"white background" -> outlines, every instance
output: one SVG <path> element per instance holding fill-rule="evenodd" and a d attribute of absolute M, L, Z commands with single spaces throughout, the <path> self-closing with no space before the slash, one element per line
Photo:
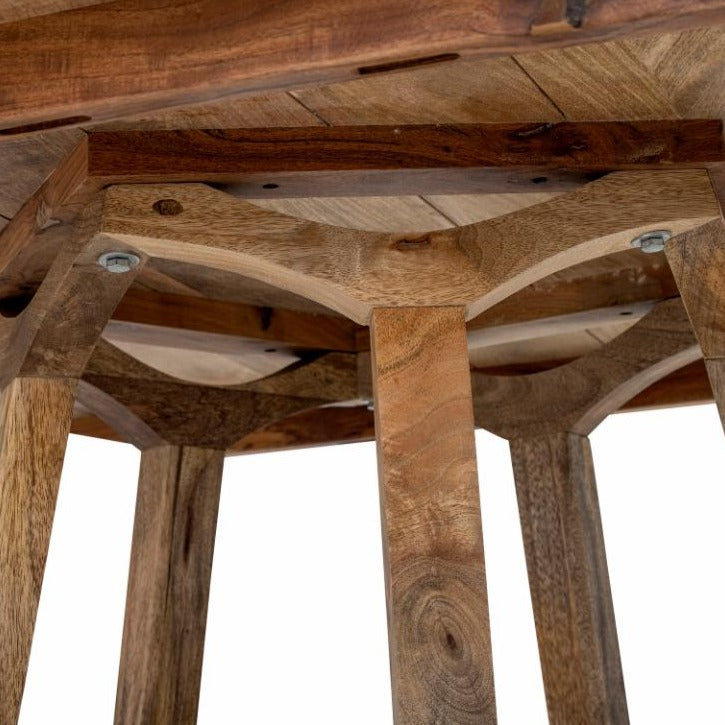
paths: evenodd
<path fill-rule="evenodd" d="M 227 458 L 221 502 L 212 584 L 199 725 L 251 724 L 386 725 L 392 724 L 374 444 Z M 725 679 L 724 490 L 725 453 L 722 432 L 714 405 L 612 416 L 592 436 L 603 521 L 632 725 L 723 725 L 725 714 L 722 692 Z M 20 725 L 103 725 L 112 722 L 139 454 L 128 446 L 72 436 L 69 442 L 22 711 Z M 477 433 L 499 725 L 546 725 L 545 708 L 507 443 L 488 434 Z"/>

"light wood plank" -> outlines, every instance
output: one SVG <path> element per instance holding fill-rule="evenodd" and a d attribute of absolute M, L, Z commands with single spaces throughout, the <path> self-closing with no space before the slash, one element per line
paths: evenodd
<path fill-rule="evenodd" d="M 668 93 L 650 71 L 630 49 L 619 43 L 612 42 L 546 51 L 516 56 L 517 61 L 527 73 L 562 112 L 567 120 L 665 119 L 679 118 L 679 113 Z"/>
<path fill-rule="evenodd" d="M 0 396 L 0 722 L 10 725 L 17 723 L 27 668 L 51 531 L 65 448 L 72 417 L 75 383 L 67 380 L 45 380 L 37 378 L 18 378 L 8 384 Z"/>
<path fill-rule="evenodd" d="M 192 725 L 196 722 L 212 561 L 223 464 L 223 452 L 190 447 L 164 446 L 143 452 L 141 464 L 115 718 L 117 725 L 152 723 L 156 725 Z"/>
<path fill-rule="evenodd" d="M 449 725 L 494 725 L 496 719 L 480 512 L 470 389 L 463 308 L 431 308 L 423 309 L 375 309 L 371 329 L 376 422 L 386 575 L 394 718 L 396 725 L 419 725 L 423 723 L 445 723 Z"/>
<path fill-rule="evenodd" d="M 598 502 L 593 464 L 588 438 L 576 434 L 554 433 L 547 436 L 511 441 L 511 450 L 530 585 L 550 722 L 559 724 L 625 725 L 629 722 Z"/>

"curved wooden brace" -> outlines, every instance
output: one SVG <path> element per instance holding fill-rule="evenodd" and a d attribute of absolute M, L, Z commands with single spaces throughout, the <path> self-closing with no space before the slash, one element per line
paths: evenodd
<path fill-rule="evenodd" d="M 38 290 L 24 310 L 16 318 L 0 319 L 0 388 L 19 375 L 38 377 L 64 377 L 79 378 L 93 349 L 114 309 L 143 266 L 146 257 L 142 255 L 141 264 L 124 274 L 110 274 L 96 262 L 100 254 L 108 250 L 108 240 L 98 235 L 101 219 L 101 199 L 96 199 L 87 207 L 79 218 L 71 241 L 59 251 Z"/>
<path fill-rule="evenodd" d="M 682 302 L 678 298 L 660 303 L 635 325 L 597 351 L 557 368 L 532 375 L 509 377 L 474 372 L 472 378 L 475 420 L 477 425 L 508 439 L 533 437 L 564 431 L 587 436 L 608 416 L 637 394 L 668 374 L 700 358 L 701 353 Z"/>
<path fill-rule="evenodd" d="M 355 354 L 332 353 L 308 363 L 300 363 L 267 378 L 235 387 L 219 387 L 190 385 L 147 366 L 102 339 L 89 362 L 78 391 L 77 400 L 142 450 L 165 443 L 222 449 L 226 449 L 247 434 L 304 410 L 358 397 L 357 362 Z"/>
<path fill-rule="evenodd" d="M 296 293 L 339 311 L 357 322 L 368 323 L 373 307 L 466 306 L 469 319 L 525 286 L 556 271 L 593 258 L 629 248 L 629 242 L 641 232 L 663 227 L 676 235 L 714 219 L 720 213 L 706 170 L 681 170 L 663 172 L 616 172 L 573 192 L 508 215 L 457 228 L 411 235 L 354 231 L 269 212 L 203 185 L 125 185 L 109 187 L 104 196 L 102 235 L 121 244 L 132 245 L 152 257 L 165 258 L 235 272 Z"/>

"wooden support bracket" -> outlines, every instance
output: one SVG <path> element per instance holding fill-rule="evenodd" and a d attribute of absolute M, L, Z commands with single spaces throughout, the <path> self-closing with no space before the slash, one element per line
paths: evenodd
<path fill-rule="evenodd" d="M 116 186 L 104 191 L 103 236 L 138 249 L 152 257 L 174 259 L 242 274 L 299 294 L 327 306 L 365 325 L 375 307 L 464 305 L 470 318 L 534 281 L 576 263 L 628 248 L 634 236 L 654 228 L 667 228 L 675 235 L 715 219 L 720 213 L 706 172 L 698 169 L 667 172 L 616 172 L 581 189 L 503 217 L 453 229 L 413 235 L 360 232 L 306 221 L 266 211 L 202 185 Z"/>

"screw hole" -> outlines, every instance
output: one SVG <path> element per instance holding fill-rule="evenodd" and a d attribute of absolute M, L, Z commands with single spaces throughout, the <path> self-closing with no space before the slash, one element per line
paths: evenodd
<path fill-rule="evenodd" d="M 548 177 L 544 176 L 538 176 L 540 177 L 535 177 L 530 180 L 534 184 L 540 184 L 547 183 L 548 181 Z"/>
<path fill-rule="evenodd" d="M 174 199 L 169 198 L 167 199 L 162 199 L 158 200 L 154 203 L 152 208 L 159 214 L 165 216 L 173 216 L 178 215 L 183 212 L 183 205 Z"/>
<path fill-rule="evenodd" d="M 275 189 L 279 188 L 279 185 L 275 183 L 267 183 L 262 186 L 263 189 Z"/>
<path fill-rule="evenodd" d="M 278 351 L 274 348 L 268 348 L 263 351 L 266 353 L 275 353 Z"/>
<path fill-rule="evenodd" d="M 631 311 L 622 311 L 618 314 L 621 316 L 630 316 L 634 313 Z"/>

